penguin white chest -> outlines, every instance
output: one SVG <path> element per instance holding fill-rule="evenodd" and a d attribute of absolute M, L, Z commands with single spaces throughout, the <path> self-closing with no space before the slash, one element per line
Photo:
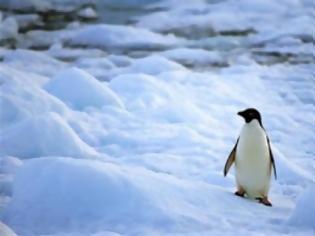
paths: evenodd
<path fill-rule="evenodd" d="M 236 151 L 235 167 L 236 169 L 236 180 L 239 185 L 243 188 L 250 197 L 260 197 L 267 194 L 269 190 L 270 176 L 270 160 L 267 139 L 265 132 L 257 120 L 253 120 L 250 122 L 245 124 L 242 129 Z"/>

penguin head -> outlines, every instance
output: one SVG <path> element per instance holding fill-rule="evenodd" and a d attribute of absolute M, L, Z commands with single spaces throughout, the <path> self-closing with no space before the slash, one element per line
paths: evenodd
<path fill-rule="evenodd" d="M 254 108 L 249 108 L 243 111 L 238 112 L 237 114 L 244 118 L 246 123 L 248 123 L 255 119 L 261 124 L 259 125 L 262 125 L 261 120 L 261 116 L 259 112 L 259 111 Z"/>

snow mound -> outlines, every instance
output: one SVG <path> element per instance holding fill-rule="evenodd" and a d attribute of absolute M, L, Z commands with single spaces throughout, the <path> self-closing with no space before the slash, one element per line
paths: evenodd
<path fill-rule="evenodd" d="M 17 70 L 10 66 L 4 66 L 0 66 L 0 116 L 0 127 L 4 128 L 26 119 L 31 118 L 32 116 L 47 112 L 55 112 L 63 116 L 67 116 L 69 110 L 63 102 L 51 95 L 41 88 L 42 84 L 46 83 L 49 79 L 45 77 L 30 73 L 24 73 L 23 71 Z"/>
<path fill-rule="evenodd" d="M 22 164 L 21 160 L 20 160 L 17 158 L 10 156 L 3 156 L 5 157 L 0 157 L 0 174 L 7 173 L 5 174 L 10 174 L 14 173 L 17 169 L 17 168 L 21 166 Z"/>
<path fill-rule="evenodd" d="M 306 184 L 313 180 L 314 178 L 313 174 L 305 170 L 297 165 L 288 158 L 283 155 L 277 148 L 273 147 L 272 149 L 275 157 L 276 157 L 276 161 L 275 159 L 276 164 L 278 179 L 278 181 L 288 184 L 296 185 L 299 183 L 306 183 Z"/>
<path fill-rule="evenodd" d="M 30 50 L 22 49 L 16 49 L 18 50 L 11 51 L 4 56 L 4 62 L 9 65 L 14 66 L 14 68 L 23 70 L 29 72 L 35 73 L 46 76 L 51 76 L 61 69 L 65 68 L 66 66 L 64 63 L 53 58 L 44 53 Z"/>
<path fill-rule="evenodd" d="M 213 51 L 209 51 L 202 49 L 180 48 L 175 48 L 177 49 L 173 49 L 162 52 L 161 55 L 162 55 L 169 59 L 188 66 L 195 65 L 199 65 L 203 66 L 215 64 L 221 64 L 225 63 L 221 55 L 217 52 Z"/>
<path fill-rule="evenodd" d="M 37 116 L 31 117 L 1 131 L 0 143 L 1 147 L 0 154 L 5 155 L 10 155 L 27 158 L 54 155 L 77 156 L 79 157 L 96 155 L 95 150 L 83 142 L 62 117 L 55 113 L 47 113 Z"/>
<path fill-rule="evenodd" d="M 11 230 L 13 229 L 11 229 L 6 225 L 0 221 L 0 235 L 3 236 L 18 236 Z"/>
<path fill-rule="evenodd" d="M 3 88 L 1 88 L 0 99 L 0 127 L 3 128 L 8 127 L 16 123 L 32 117 L 35 115 L 47 112 L 55 112 L 61 115 L 66 115 L 69 109 L 59 100 L 54 97 L 43 90 L 38 88 L 29 88 L 21 86 L 6 86 Z"/>
<path fill-rule="evenodd" d="M 5 40 L 16 39 L 18 34 L 18 25 L 14 17 L 7 17 L 6 19 L 2 21 L 1 17 L 0 20 L 0 43 Z"/>
<path fill-rule="evenodd" d="M 153 196 L 157 193 L 152 186 L 164 184 L 169 185 L 164 178 L 157 178 L 150 172 L 143 170 L 138 173 L 131 169 L 121 168 L 113 164 L 104 163 L 97 161 L 77 160 L 69 158 L 59 158 L 47 158 L 33 159 L 26 162 L 17 174 L 14 186 L 14 195 L 7 210 L 6 217 L 10 225 L 14 226 L 19 234 L 26 233 L 22 230 L 29 230 L 37 234 L 44 233 L 52 233 L 61 229 L 66 230 L 88 228 L 95 230 L 102 229 L 131 231 L 134 223 L 146 222 L 146 224 L 159 224 L 167 226 L 171 221 L 167 208 L 163 209 L 157 204 L 158 196 Z M 164 191 L 169 191 L 168 187 L 164 187 Z"/>
<path fill-rule="evenodd" d="M 69 44 L 93 47 L 120 49 L 128 48 L 137 49 L 150 49 L 163 48 L 172 46 L 176 43 L 181 41 L 175 37 L 170 35 L 164 36 L 150 31 L 145 29 L 138 29 L 133 27 L 127 26 L 110 25 L 102 24 L 99 25 L 92 25 L 83 27 L 73 32 L 71 36 L 67 40 Z"/>
<path fill-rule="evenodd" d="M 152 55 L 154 56 L 150 56 L 143 58 L 135 60 L 129 67 L 125 68 L 124 73 L 142 73 L 152 75 L 157 75 L 163 72 L 171 71 L 186 70 L 186 68 L 177 63 L 167 59 L 164 57 L 156 55 Z"/>
<path fill-rule="evenodd" d="M 49 0 L 45 1 L 31 0 L 11 0 L 9 1 L 1 1 L 0 3 L 0 7 L 6 9 L 21 11 L 32 11 L 47 12 L 51 11 L 68 12 L 74 11 L 84 5 L 93 3 L 96 1 L 92 0 L 61 0 L 63 1 L 57 0 Z"/>
<path fill-rule="evenodd" d="M 306 189 L 299 198 L 296 205 L 295 209 L 292 214 L 289 220 L 289 223 L 294 225 L 306 227 L 315 229 L 315 220 L 314 216 L 315 208 L 314 200 L 315 192 L 315 184 L 313 184 Z"/>
<path fill-rule="evenodd" d="M 16 170 L 22 165 L 22 161 L 17 158 L 9 156 L 2 156 L 4 157 L 0 157 L 0 197 L 4 196 L 8 196 L 12 195 L 12 184 Z M 0 227 L 1 229 L 1 224 Z"/>
<path fill-rule="evenodd" d="M 14 185 L 13 198 L 4 214 L 5 222 L 14 228 L 18 234 L 23 235 L 27 232 L 38 235 L 44 233 L 55 233 L 61 230 L 65 232 L 75 230 L 81 233 L 87 232 L 91 233 L 102 230 L 131 235 L 140 235 L 158 230 L 162 230 L 159 235 L 165 230 L 172 232 L 173 227 L 177 226 L 180 232 L 184 232 L 192 224 L 196 225 L 192 231 L 204 230 L 217 224 L 224 226 L 224 219 L 215 218 L 219 212 L 224 212 L 223 206 L 233 208 L 237 211 L 244 209 L 250 202 L 240 201 L 237 205 L 238 198 L 233 198 L 221 189 L 197 182 L 189 182 L 177 179 L 168 175 L 159 174 L 140 168 L 121 166 L 114 164 L 88 160 L 57 157 L 41 158 L 28 160 L 18 171 Z M 140 223 L 145 225 L 144 229 L 134 226 Z M 206 213 L 203 208 L 211 209 Z M 142 231 L 150 229 L 154 231 Z M 233 210 L 230 217 L 233 217 Z"/>
<path fill-rule="evenodd" d="M 127 102 L 132 103 L 137 101 L 138 99 L 143 98 L 142 100 L 143 102 L 148 101 L 149 96 L 153 96 L 168 97 L 169 92 L 166 86 L 159 81 L 154 77 L 149 75 L 141 74 L 124 74 L 113 78 L 110 82 L 110 87 L 117 93 Z"/>
<path fill-rule="evenodd" d="M 175 82 L 171 81 L 173 78 L 177 76 L 177 71 L 166 73 L 170 76 L 166 76 L 157 77 L 145 74 L 124 74 L 113 78 L 110 82 L 110 86 L 124 101 L 128 110 L 144 117 L 158 121 L 175 123 L 182 122 L 208 122 L 209 120 L 192 101 L 192 97 L 190 97 L 185 89 Z"/>
<path fill-rule="evenodd" d="M 122 102 L 118 96 L 104 83 L 103 84 L 94 78 L 93 76 L 82 70 L 77 68 L 71 68 L 60 72 L 49 82 L 45 86 L 46 90 L 64 102 L 68 105 L 75 109 L 81 110 L 87 107 L 91 107 L 113 106 L 123 108 L 124 106 Z"/>

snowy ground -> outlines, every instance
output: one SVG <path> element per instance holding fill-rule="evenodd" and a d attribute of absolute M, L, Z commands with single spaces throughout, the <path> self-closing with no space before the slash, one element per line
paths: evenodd
<path fill-rule="evenodd" d="M 163 1 L 145 0 L 93 1 L 55 0 L 43 1 L 14 0 L 0 2 L 0 236 L 40 236 L 199 235 L 315 235 L 315 103 L 315 2 L 308 0 L 204 1 Z M 274 207 L 269 208 L 250 200 L 237 198 L 233 194 L 235 187 L 233 171 L 223 179 L 223 166 L 237 138 L 243 122 L 235 113 L 247 107 L 256 107 L 262 114 L 263 122 L 272 143 L 279 178 L 272 182 L 270 197 Z"/>

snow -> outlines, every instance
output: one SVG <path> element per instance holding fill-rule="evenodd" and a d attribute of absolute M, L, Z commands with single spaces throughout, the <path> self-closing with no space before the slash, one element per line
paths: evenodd
<path fill-rule="evenodd" d="M 15 0 L 0 2 L 1 11 L 0 18 L 0 175 L 0 234 L 30 236 L 88 236 L 151 235 L 262 235 L 311 236 L 315 235 L 314 220 L 315 140 L 314 26 L 313 1 L 286 0 L 279 2 L 269 0 L 237 1 L 120 0 L 116 1 L 109 0 L 88 4 L 86 0 L 56 0 L 42 1 Z M 270 139 L 279 178 L 272 180 L 269 198 L 274 207 L 268 208 L 255 201 L 234 196 L 235 187 L 234 170 L 224 179 L 222 171 L 225 162 L 240 132 L 243 122 L 235 113 L 248 107 L 256 107 L 261 113 L 264 127 Z M 84 20 L 81 16 L 98 16 L 94 21 Z"/>
<path fill-rule="evenodd" d="M 25 14 L 21 15 L 14 15 L 14 18 L 17 22 L 19 30 L 24 29 L 28 29 L 26 28 L 31 27 L 37 25 L 43 25 L 43 23 L 39 15 L 35 14 Z"/>
<path fill-rule="evenodd" d="M 29 50 L 21 49 L 16 49 L 18 50 L 11 51 L 4 56 L 4 60 L 7 64 L 26 71 L 33 72 L 38 73 L 36 74 L 46 75 L 50 76 L 56 73 L 56 71 L 61 70 L 59 69 L 65 68 L 65 64 L 50 57 L 43 53 Z M 38 65 L 39 63 L 43 63 L 43 64 L 40 68 Z"/>
<path fill-rule="evenodd" d="M 161 54 L 167 58 L 171 60 L 175 61 L 188 66 L 198 65 L 201 66 L 205 66 L 213 64 L 224 64 L 224 60 L 223 59 L 218 52 L 213 51 L 209 51 L 202 49 L 179 48 L 178 48 L 174 49 L 173 49 L 165 51 Z"/>
<path fill-rule="evenodd" d="M 1 165 L 0 173 L 8 173 L 10 174 L 15 173 L 15 172 L 22 163 L 20 159 L 10 156 L 4 156 L 6 157 L 1 157 L 0 161 Z"/>
<path fill-rule="evenodd" d="M 122 108 L 124 107 L 123 103 L 117 95 L 105 84 L 103 84 L 97 80 L 91 75 L 84 71 L 77 68 L 71 68 L 60 72 L 51 80 L 45 85 L 45 88 L 48 92 L 61 100 L 69 106 L 75 109 L 81 110 L 87 107 L 93 107 L 112 106 L 116 106 Z"/>
<path fill-rule="evenodd" d="M 2 236 L 16 236 L 16 234 L 6 225 L 1 222 L 0 223 L 0 232 Z"/>
<path fill-rule="evenodd" d="M 172 71 L 185 70 L 186 68 L 181 65 L 177 63 L 160 56 L 156 55 L 152 55 L 154 56 L 151 56 L 135 60 L 131 63 L 131 65 L 124 69 L 125 74 L 126 73 L 142 73 L 151 75 L 155 75 L 159 74 L 163 72 Z"/>
<path fill-rule="evenodd" d="M 230 208 L 230 214 L 226 220 L 232 220 L 235 213 L 240 211 L 244 213 L 243 217 L 248 219 L 252 215 L 244 212 L 245 208 L 256 203 L 237 199 L 237 206 L 229 192 L 220 187 L 214 187 L 198 181 L 192 182 L 178 179 L 168 175 L 160 174 L 141 168 L 132 168 L 114 164 L 83 160 L 74 160 L 70 158 L 46 158 L 34 159 L 24 164 L 17 175 L 14 187 L 15 197 L 10 204 L 4 217 L 9 219 L 9 224 L 16 228 L 20 234 L 27 235 L 27 231 L 22 229 L 32 229 L 32 233 L 54 233 L 60 230 L 70 231 L 74 229 L 80 232 L 86 230 L 93 233 L 104 230 L 133 235 L 143 234 L 147 229 L 131 227 L 138 221 L 146 227 L 154 227 L 171 232 L 176 228 L 183 232 L 187 232 L 193 223 L 196 228 L 192 231 L 201 232 L 216 227 L 216 228 L 227 227 L 226 222 L 219 218 L 215 220 L 213 215 L 226 212 L 226 208 Z M 260 206 L 253 210 L 257 214 L 271 211 Z M 124 225 L 116 225 L 111 222 L 124 221 Z M 206 213 L 203 208 L 212 209 Z M 27 209 L 33 205 L 31 212 Z M 27 192 L 33 192 L 30 196 Z M 28 185 L 31 181 L 32 185 Z M 41 224 L 37 224 L 40 220 Z"/>
<path fill-rule="evenodd" d="M 23 158 L 57 155 L 72 156 L 89 156 L 96 155 L 94 149 L 90 147 L 82 141 L 62 117 L 61 117 L 55 113 L 47 113 L 30 119 L 26 119 L 11 127 L 2 130 L 0 142 L 2 147 L 0 152 L 3 156 L 4 154 L 16 156 Z M 30 143 L 30 137 L 32 141 Z"/>
<path fill-rule="evenodd" d="M 101 24 L 95 25 L 85 26 L 81 28 L 74 31 L 70 37 L 66 39 L 69 44 L 78 46 L 82 46 L 102 48 L 108 49 L 108 48 L 124 50 L 122 49 L 154 49 L 165 48 L 170 47 L 177 43 L 183 41 L 172 35 L 160 35 L 152 32 L 145 29 L 136 28 L 128 26 L 120 26 L 114 25 Z M 94 35 L 98 35 L 98 37 L 94 37 Z"/>
<path fill-rule="evenodd" d="M 12 17 L 8 17 L 4 19 L 5 20 L 0 19 L 0 42 L 4 40 L 14 39 L 17 37 L 18 25 L 17 21 Z"/>
<path fill-rule="evenodd" d="M 13 184 L 14 176 L 16 172 L 22 164 L 22 161 L 17 158 L 10 156 L 2 156 L 4 157 L 0 157 L 0 189 L 1 195 L 7 195 L 12 196 L 12 188 Z"/>
<path fill-rule="evenodd" d="M 0 2 L 0 6 L 5 9 L 12 10 L 33 11 L 35 10 L 41 12 L 57 11 L 64 12 L 69 12 L 73 11 L 82 6 L 88 4 L 88 3 L 92 4 L 96 1 L 84 0 L 49 0 L 45 1 L 37 0 L 12 0 L 8 1 L 2 1 Z"/>
<path fill-rule="evenodd" d="M 313 184 L 306 189 L 299 198 L 297 202 L 297 204 L 289 220 L 290 224 L 292 224 L 300 226 L 312 228 L 315 233 L 315 222 L 314 215 L 315 207 L 313 203 L 313 200 L 315 192 L 315 185 Z"/>
<path fill-rule="evenodd" d="M 88 19 L 93 19 L 97 18 L 97 14 L 93 8 L 89 7 L 88 7 L 86 8 L 85 8 L 79 11 L 78 14 L 81 17 Z"/>

